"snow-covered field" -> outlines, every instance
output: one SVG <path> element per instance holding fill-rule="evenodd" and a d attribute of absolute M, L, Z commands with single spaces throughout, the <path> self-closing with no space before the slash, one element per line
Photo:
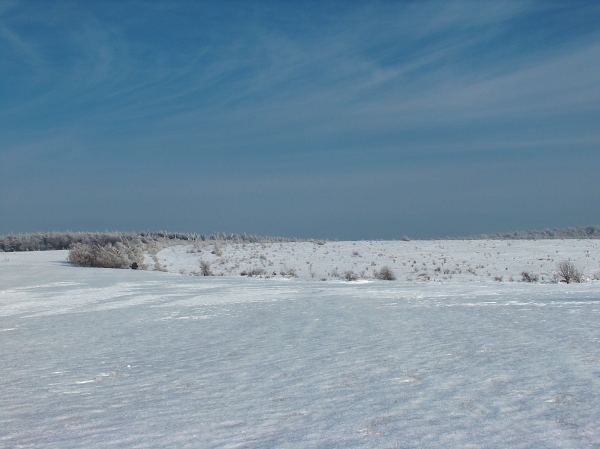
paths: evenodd
<path fill-rule="evenodd" d="M 600 447 L 600 282 L 592 279 L 600 269 L 600 242 L 596 240 L 553 241 L 449 241 L 280 243 L 166 248 L 155 256 L 162 271 L 77 268 L 66 262 L 67 251 L 0 254 L 0 382 L 2 395 L 0 446 L 5 447 L 340 447 L 402 448 L 407 447 Z M 549 283 L 558 262 L 570 259 L 590 280 L 581 284 Z M 386 264 L 396 273 L 397 281 L 376 281 L 371 274 Z M 200 261 L 209 262 L 215 277 L 197 276 Z M 539 275 L 540 283 L 520 282 L 523 269 Z M 240 272 L 263 267 L 264 277 L 241 277 Z M 348 269 L 360 276 L 356 283 L 341 280 Z M 281 276 L 295 269 L 297 277 Z M 157 263 L 148 255 L 150 270 Z"/>
<path fill-rule="evenodd" d="M 264 277 L 277 277 L 293 269 L 297 278 L 319 280 L 344 279 L 344 272 L 351 271 L 360 279 L 374 279 L 373 273 L 385 265 L 393 270 L 399 281 L 469 282 L 494 280 L 498 282 L 520 280 L 523 270 L 538 275 L 540 282 L 550 282 L 558 263 L 564 261 L 574 261 L 577 268 L 590 278 L 600 277 L 600 240 L 488 241 L 484 240 L 442 241 L 408 241 L 309 242 L 234 244 L 215 244 L 206 241 L 201 245 L 181 245 L 164 249 L 153 257 L 147 255 L 145 263 L 150 270 L 161 270 L 187 275 L 201 275 L 200 261 L 208 262 L 214 275 L 234 276 L 257 269 L 265 272 Z"/>

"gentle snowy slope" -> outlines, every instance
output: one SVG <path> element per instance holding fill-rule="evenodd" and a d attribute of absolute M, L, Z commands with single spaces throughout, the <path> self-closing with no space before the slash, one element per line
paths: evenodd
<path fill-rule="evenodd" d="M 71 267 L 65 262 L 66 252 L 0 254 L 1 447 L 12 447 L 374 447 L 599 447 L 600 439 L 600 282 L 573 284 L 533 284 L 494 280 L 485 275 L 457 274 L 442 282 L 405 281 L 402 262 L 423 253 L 423 260 L 433 256 L 420 245 L 463 244 L 452 253 L 443 247 L 447 263 L 487 264 L 492 276 L 514 257 L 508 271 L 516 277 L 525 261 L 558 253 L 557 258 L 570 258 L 587 273 L 598 268 L 598 250 L 592 241 L 562 243 L 525 242 L 525 249 L 513 241 L 514 256 L 485 257 L 483 249 L 472 252 L 473 242 L 397 242 L 419 247 L 413 255 L 395 256 L 399 281 L 349 282 L 270 278 L 180 276 L 178 269 L 198 263 L 197 255 L 226 258 L 228 249 L 221 248 L 222 256 L 211 255 L 209 247 L 196 254 L 182 248 L 164 249 L 170 273 Z M 331 242 L 321 246 L 340 245 L 333 262 L 312 263 L 318 270 L 352 267 L 357 256 L 370 261 L 367 242 L 357 243 L 360 256 L 352 255 L 353 242 Z M 299 263 L 313 247 L 294 244 Z M 549 264 L 533 271 L 551 274 Z M 262 250 L 275 263 L 276 251 Z M 393 265 L 384 255 L 375 263 Z M 292 265 L 282 257 L 278 263 Z"/>

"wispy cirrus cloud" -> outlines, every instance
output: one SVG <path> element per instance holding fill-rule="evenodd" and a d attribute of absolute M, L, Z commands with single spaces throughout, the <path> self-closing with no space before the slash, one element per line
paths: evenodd
<path fill-rule="evenodd" d="M 235 23 L 242 29 L 230 30 L 233 36 L 222 36 L 214 29 L 207 32 L 208 44 L 190 52 L 189 59 L 170 55 L 175 50 L 165 45 L 132 41 L 118 23 L 108 27 L 91 13 L 75 28 L 65 26 L 70 34 L 56 59 L 72 60 L 66 67 L 55 67 L 55 83 L 34 105 L 60 106 L 75 116 L 66 118 L 76 121 L 106 119 L 110 125 L 116 121 L 155 120 L 210 111 L 225 115 L 265 113 L 265 121 L 273 120 L 268 111 L 280 118 L 303 119 L 303 115 L 340 117 L 340 123 L 354 115 L 365 127 L 372 116 L 381 124 L 383 118 L 431 122 L 432 116 L 442 122 L 482 118 L 482 109 L 489 115 L 522 111 L 527 114 L 534 107 L 547 111 L 549 103 L 562 94 L 565 103 L 593 102 L 598 90 L 589 78 L 597 68 L 589 62 L 597 59 L 598 48 L 585 48 L 573 57 L 569 48 L 553 50 L 547 60 L 539 58 L 537 48 L 513 50 L 510 55 L 494 41 L 501 38 L 514 21 L 530 11 L 520 3 L 503 3 L 493 7 L 460 3 L 434 3 L 423 9 L 415 7 L 366 7 L 336 18 L 328 17 L 316 26 L 293 33 L 275 28 L 262 14 L 249 23 Z M 5 112 L 12 115 L 33 106 L 29 103 Z M 190 41 L 203 40 L 192 29 Z M 573 96 L 573 83 L 577 86 L 579 99 Z M 520 59 L 534 59 L 529 63 L 515 63 Z M 21 39 L 11 30 L 15 40 Z M 85 107 L 83 116 L 78 107 Z"/>

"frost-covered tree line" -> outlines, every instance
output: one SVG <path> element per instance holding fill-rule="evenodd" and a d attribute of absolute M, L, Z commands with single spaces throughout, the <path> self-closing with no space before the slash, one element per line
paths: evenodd
<path fill-rule="evenodd" d="M 124 232 L 68 232 L 26 233 L 0 236 L 0 252 L 7 252 L 62 250 L 69 249 L 74 243 L 95 244 L 102 246 L 119 242 L 126 244 L 130 242 L 140 242 L 144 244 L 151 244 L 168 246 L 172 243 L 175 244 L 199 242 L 203 241 L 212 242 L 218 241 L 223 242 L 242 243 L 279 242 L 300 241 L 296 239 L 277 237 L 265 237 L 242 234 L 213 233 L 209 235 L 188 233 L 175 233 L 163 231 L 130 233 Z"/>
<path fill-rule="evenodd" d="M 447 237 L 446 240 L 532 240 L 555 239 L 600 239 L 600 226 L 596 225 L 592 226 L 580 227 L 557 228 L 541 230 L 520 231 L 505 233 L 482 234 L 466 237 Z"/>

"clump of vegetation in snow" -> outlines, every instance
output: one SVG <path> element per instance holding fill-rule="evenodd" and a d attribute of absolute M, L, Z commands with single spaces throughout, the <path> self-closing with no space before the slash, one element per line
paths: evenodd
<path fill-rule="evenodd" d="M 396 277 L 394 273 L 389 267 L 385 266 L 383 266 L 379 271 L 375 270 L 374 273 L 375 278 L 379 279 L 380 280 L 387 280 L 391 281 L 396 280 Z"/>
<path fill-rule="evenodd" d="M 143 264 L 144 255 L 142 246 L 130 243 L 126 244 L 117 241 L 114 245 L 110 243 L 104 246 L 96 244 L 75 243 L 71 248 L 69 255 L 69 261 L 76 265 L 86 267 L 115 268 L 130 268 L 134 269 L 141 268 L 145 268 Z"/>
<path fill-rule="evenodd" d="M 288 277 L 298 277 L 297 272 L 295 268 L 285 268 L 285 269 L 280 271 L 281 276 Z"/>
<path fill-rule="evenodd" d="M 212 252 L 210 253 L 218 256 L 222 256 L 222 254 L 221 245 L 218 243 L 220 242 L 216 242 L 214 246 L 214 248 Z"/>
<path fill-rule="evenodd" d="M 359 278 L 358 277 L 354 272 L 353 270 L 348 270 L 344 272 L 344 277 L 346 280 L 347 281 L 355 281 Z"/>
<path fill-rule="evenodd" d="M 260 267 L 255 267 L 249 270 L 245 270 L 240 273 L 241 276 L 250 276 L 248 277 L 262 276 L 266 275 L 266 271 L 264 268 Z"/>
<path fill-rule="evenodd" d="M 538 275 L 532 273 L 527 271 L 522 271 L 521 274 L 521 279 L 523 282 L 527 282 L 532 283 L 537 282 L 539 278 Z"/>
<path fill-rule="evenodd" d="M 202 260 L 200 263 L 201 275 L 204 276 L 212 276 L 213 274 L 210 263 L 207 261 Z"/>

